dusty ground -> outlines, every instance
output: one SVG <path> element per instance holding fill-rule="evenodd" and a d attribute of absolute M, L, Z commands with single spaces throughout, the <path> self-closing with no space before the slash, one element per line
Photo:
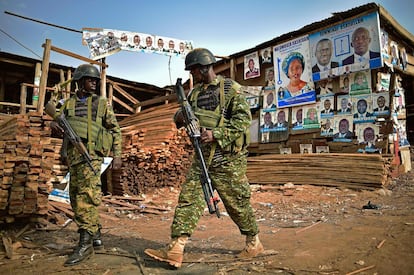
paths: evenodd
<path fill-rule="evenodd" d="M 261 239 L 267 251 L 263 255 L 253 260 L 238 260 L 233 257 L 243 246 L 244 240 L 238 232 L 237 228 L 224 213 L 220 219 L 207 213 L 202 217 L 197 230 L 186 247 L 185 262 L 180 270 L 172 269 L 165 264 L 153 261 L 142 252 L 146 248 L 157 248 L 165 246 L 169 239 L 169 229 L 174 210 L 161 214 L 143 214 L 136 211 L 119 212 L 111 205 L 102 206 L 102 212 L 120 220 L 103 219 L 103 239 L 106 249 L 97 253 L 88 261 L 75 267 L 63 267 L 66 256 L 77 242 L 76 226 L 72 223 L 60 230 L 48 231 L 32 228 L 24 232 L 18 240 L 24 243 L 24 247 L 17 249 L 13 259 L 8 259 L 2 247 L 0 247 L 0 274 L 260 274 L 414 274 L 414 171 L 401 176 L 385 189 L 373 191 L 363 191 L 313 186 L 292 186 L 288 184 L 282 187 L 252 186 L 252 199 L 261 231 Z M 163 189 L 155 192 L 146 194 L 145 199 L 140 205 L 166 206 L 173 210 L 178 194 L 178 190 Z M 12 236 L 21 230 L 24 225 L 15 225 L 11 227 L 2 225 L 1 236 Z M 369 201 L 379 209 L 362 209 Z"/>

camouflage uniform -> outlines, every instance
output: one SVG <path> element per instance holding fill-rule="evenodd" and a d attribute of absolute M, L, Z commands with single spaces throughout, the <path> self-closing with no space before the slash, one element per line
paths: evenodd
<path fill-rule="evenodd" d="M 98 230 L 100 222 L 97 208 L 101 202 L 101 190 L 100 171 L 104 156 L 102 152 L 99 152 L 94 149 L 95 141 L 91 141 L 89 144 L 87 139 L 82 138 L 84 144 L 91 149 L 88 150 L 92 160 L 92 165 L 96 171 L 99 171 L 96 176 L 75 147 L 68 143 L 67 156 L 71 178 L 69 191 L 72 208 L 74 212 L 74 219 L 79 228 L 88 231 L 91 235 L 95 234 Z M 102 126 L 112 132 L 113 142 L 112 147 L 113 157 L 121 157 L 121 144 L 122 140 L 120 128 L 113 110 L 111 106 L 107 104 L 107 100 L 96 95 L 92 95 L 92 121 L 96 120 L 98 109 L 98 102 L 103 99 L 105 104 L 102 119 Z M 87 101 L 80 99 L 75 95 L 68 99 L 59 111 L 65 113 L 65 115 L 77 134 L 76 127 L 88 127 L 87 122 L 79 124 L 79 117 L 87 118 Z M 75 118 L 70 116 L 68 110 L 68 101 L 74 101 Z M 73 121 L 77 121 L 78 125 L 73 125 Z"/>
<path fill-rule="evenodd" d="M 200 85 L 195 87 L 189 96 L 189 100 L 200 122 L 201 127 L 209 127 L 203 123 L 203 118 L 198 114 L 197 109 L 217 110 L 215 112 L 224 115 L 224 122 L 216 127 L 212 127 L 215 145 L 210 143 L 202 144 L 202 149 L 205 159 L 209 160 L 212 148 L 214 152 L 208 169 L 213 186 L 217 191 L 229 215 L 239 228 L 241 234 L 251 236 L 258 234 L 258 228 L 250 202 L 250 186 L 246 176 L 247 158 L 247 147 L 249 140 L 248 134 L 251 121 L 250 108 L 244 96 L 240 92 L 240 85 L 229 79 L 224 80 L 220 75 L 206 86 Z M 171 229 L 171 237 L 176 238 L 184 235 L 191 236 L 206 206 L 200 181 L 200 169 L 195 155 L 194 160 L 186 179 L 182 186 Z M 220 110 L 220 84 L 225 82 L 225 100 L 226 104 L 224 110 Z"/>

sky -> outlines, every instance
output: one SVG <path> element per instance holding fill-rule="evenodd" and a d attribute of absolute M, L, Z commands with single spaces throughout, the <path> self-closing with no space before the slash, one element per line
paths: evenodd
<path fill-rule="evenodd" d="M 89 58 L 89 50 L 81 41 L 82 34 L 28 20 L 5 13 L 5 11 L 22 16 L 79 31 L 83 28 L 102 28 L 144 33 L 192 41 L 194 46 L 207 48 L 218 56 L 227 56 L 250 48 L 318 21 L 331 17 L 331 13 L 344 11 L 371 2 L 360 0 L 316 0 L 312 1 L 306 0 L 287 1 L 273 0 L 210 0 L 206 1 L 184 0 L 169 0 L 153 1 L 131 0 L 114 1 L 104 0 L 71 0 L 67 1 L 45 0 L 0 0 L 0 51 L 19 55 L 41 60 L 43 56 L 43 44 L 48 38 L 54 46 Z M 155 54 L 121 51 L 106 58 L 108 75 L 124 79 L 159 86 L 174 85 L 177 78 L 182 78 L 184 83 L 190 75 L 184 69 L 184 59 L 180 57 L 171 57 Z M 414 21 L 411 16 L 414 9 L 414 0 L 381 0 L 374 2 L 385 8 L 408 32 L 414 33 Z M 85 62 L 51 51 L 50 62 L 62 65 L 76 67 Z"/>

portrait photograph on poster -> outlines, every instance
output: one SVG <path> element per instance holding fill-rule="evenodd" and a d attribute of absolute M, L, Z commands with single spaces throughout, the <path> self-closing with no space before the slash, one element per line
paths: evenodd
<path fill-rule="evenodd" d="M 337 109 L 337 114 L 351 114 L 352 110 L 352 103 L 350 98 L 349 95 L 338 95 L 337 98 L 337 106 L 336 111 Z"/>
<path fill-rule="evenodd" d="M 354 123 L 374 122 L 376 118 L 373 114 L 372 102 L 372 98 L 371 94 L 367 95 L 362 95 L 351 97 L 353 107 L 353 113 Z"/>
<path fill-rule="evenodd" d="M 359 71 L 350 75 L 351 85 L 351 86 L 349 94 L 352 95 L 370 94 L 371 92 L 371 75 L 369 70 L 365 70 L 363 71 Z"/>
<path fill-rule="evenodd" d="M 303 36 L 276 46 L 273 49 L 275 80 L 275 86 L 277 93 L 277 107 L 280 108 L 301 105 L 315 102 L 316 100 L 314 85 L 311 79 L 311 71 L 309 53 L 308 36 Z"/>
<path fill-rule="evenodd" d="M 256 51 L 254 53 L 244 56 L 244 78 L 245 80 L 253 78 L 260 77 L 260 72 L 259 57 Z"/>
<path fill-rule="evenodd" d="M 333 120 L 334 124 L 334 130 L 333 141 L 336 142 L 351 142 L 354 135 L 353 134 L 353 119 L 352 115 L 336 115 Z"/>
<path fill-rule="evenodd" d="M 300 130 L 304 128 L 303 125 L 303 107 L 299 106 L 295 107 L 292 107 L 292 130 Z"/>
<path fill-rule="evenodd" d="M 372 94 L 373 108 L 373 115 L 376 116 L 386 116 L 390 114 L 389 94 L 388 92 L 385 92 L 381 93 L 374 93 Z"/>
<path fill-rule="evenodd" d="M 339 24 L 309 35 L 310 53 L 311 51 L 312 77 L 313 81 L 347 73 L 362 70 L 379 68 L 383 66 L 383 61 L 381 55 L 381 48 L 379 36 L 380 29 L 379 26 L 379 16 L 377 11 Z"/>

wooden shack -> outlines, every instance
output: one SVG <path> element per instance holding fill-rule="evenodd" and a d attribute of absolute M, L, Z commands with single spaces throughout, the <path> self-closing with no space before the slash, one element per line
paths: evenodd
<path fill-rule="evenodd" d="M 413 119 L 414 103 L 413 83 L 414 69 L 414 36 L 403 27 L 381 6 L 371 3 L 341 12 L 336 12 L 329 18 L 305 26 L 298 30 L 286 33 L 256 46 L 231 55 L 218 61 L 214 68 L 216 72 L 236 80 L 244 86 L 250 103 L 254 119 L 251 129 L 253 134 L 252 143 L 249 149 L 251 156 L 260 155 L 263 161 L 267 154 L 270 159 L 280 154 L 279 159 L 292 159 L 300 163 L 296 169 L 300 177 L 306 177 L 307 173 L 300 173 L 301 168 L 307 165 L 309 157 L 300 162 L 307 153 L 320 154 L 324 153 L 347 154 L 376 154 L 390 159 L 391 173 L 395 175 L 410 169 L 410 141 L 414 142 L 414 123 Z M 287 64 L 294 59 L 302 61 L 301 77 L 303 88 L 288 94 L 291 81 Z M 360 51 L 360 39 L 365 39 L 366 45 L 371 54 L 365 53 L 366 61 L 347 61 Z M 318 51 L 330 52 L 324 69 L 319 62 Z M 276 170 L 286 171 L 292 163 L 273 162 Z M 363 169 L 367 161 L 356 158 L 350 159 Z M 341 125 L 346 125 L 349 133 L 345 138 L 340 136 Z M 370 117 L 359 118 L 359 107 L 364 102 L 366 106 L 365 111 L 360 113 Z M 362 74 L 365 87 L 359 87 L 356 78 Z M 265 117 L 271 118 L 271 129 L 265 127 Z M 302 182 L 302 178 L 297 179 L 293 173 L 290 178 L 292 182 Z M 357 37 L 356 33 L 363 29 L 366 30 L 364 37 Z M 339 171 L 326 171 L 337 179 Z M 341 102 L 346 102 L 347 111 L 341 111 Z M 378 111 L 382 104 L 385 99 L 385 110 Z M 285 178 L 275 173 L 273 179 Z M 248 67 L 255 63 L 254 73 Z M 312 156 L 312 162 L 318 161 L 318 156 Z M 256 178 L 255 173 L 251 171 L 250 178 Z M 351 163 L 342 163 L 344 169 Z M 309 119 L 309 115 L 314 115 L 314 120 Z M 367 140 L 370 131 L 373 137 Z M 303 182 L 312 182 L 309 178 Z"/>

